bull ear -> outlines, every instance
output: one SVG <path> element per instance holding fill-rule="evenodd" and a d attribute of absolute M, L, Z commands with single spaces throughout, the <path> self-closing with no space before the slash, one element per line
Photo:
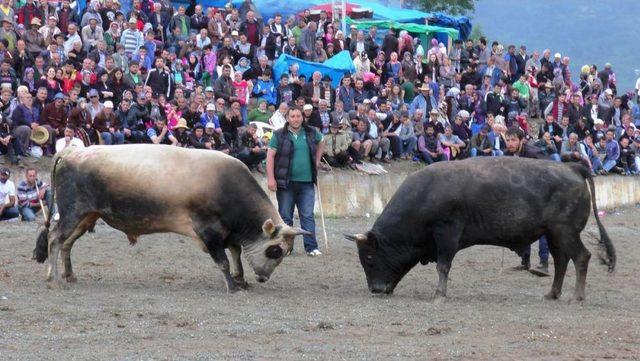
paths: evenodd
<path fill-rule="evenodd" d="M 354 242 L 358 244 L 361 244 L 366 242 L 368 238 L 365 234 L 361 234 L 349 235 L 346 234 L 344 235 L 347 240 Z"/>
<path fill-rule="evenodd" d="M 265 234 L 270 237 L 274 234 L 276 230 L 276 226 L 275 225 L 271 219 L 267 219 L 262 226 L 262 229 Z"/>

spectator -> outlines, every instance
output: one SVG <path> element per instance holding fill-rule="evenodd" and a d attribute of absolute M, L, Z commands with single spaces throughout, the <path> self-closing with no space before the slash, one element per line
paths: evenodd
<path fill-rule="evenodd" d="M 422 124 L 416 124 L 416 132 L 418 135 L 418 140 L 417 145 L 418 149 L 418 153 L 422 161 L 426 162 L 428 165 L 438 161 L 444 160 L 444 151 L 435 131 L 433 124 L 426 124 L 426 133 L 424 132 Z"/>
<path fill-rule="evenodd" d="M 267 158 L 267 169 L 268 189 L 276 192 L 280 215 L 286 224 L 293 226 L 293 214 L 294 206 L 297 206 L 302 229 L 310 233 L 304 235 L 304 247 L 308 256 L 318 256 L 322 254 L 318 249 L 315 234 L 315 223 L 313 215 L 315 196 L 314 185 L 317 181 L 317 169 L 324 151 L 322 136 L 317 130 L 303 124 L 302 112 L 297 107 L 289 110 L 286 126 L 275 133 L 270 142 Z M 292 149 L 296 149 L 295 154 Z"/>
<path fill-rule="evenodd" d="M 85 145 L 81 139 L 75 136 L 76 132 L 76 127 L 71 124 L 67 124 L 64 129 L 63 137 L 57 140 L 55 147 L 57 154 L 66 148 L 71 147 L 85 148 Z"/>
<path fill-rule="evenodd" d="M 549 131 L 544 131 L 542 137 L 533 145 L 537 146 L 545 157 L 552 159 L 556 161 L 560 161 L 561 157 L 556 146 L 556 144 L 553 140 Z"/>
<path fill-rule="evenodd" d="M 155 121 L 153 126 L 147 129 L 147 136 L 153 144 L 164 144 L 176 146 L 178 145 L 178 141 L 173 134 L 168 128 L 165 119 L 161 118 L 157 118 Z"/>
<path fill-rule="evenodd" d="M 9 168 L 3 167 L 0 170 L 0 221 L 15 219 L 20 215 L 16 200 L 16 189 L 14 183 L 9 179 L 11 172 Z"/>
<path fill-rule="evenodd" d="M 25 172 L 26 179 L 21 181 L 18 186 L 17 190 L 18 208 L 23 221 L 30 222 L 35 221 L 36 215 L 41 209 L 40 200 L 50 209 L 53 205 L 52 193 L 48 185 L 41 180 L 37 179 L 38 174 L 35 168 L 28 168 Z"/>
<path fill-rule="evenodd" d="M 619 145 L 620 155 L 618 161 L 617 166 L 622 169 L 622 175 L 637 175 L 638 171 L 635 160 L 636 156 L 635 150 L 630 147 L 630 139 L 624 135 L 619 141 Z"/>
<path fill-rule="evenodd" d="M 261 162 L 266 159 L 266 146 L 263 145 L 256 133 L 257 125 L 253 124 L 249 124 L 246 128 L 246 130 L 240 134 L 237 149 L 237 158 L 241 160 L 251 170 L 256 169 L 259 173 L 264 174 L 264 169 Z"/>
<path fill-rule="evenodd" d="M 624 169 L 618 166 L 617 165 L 619 161 L 620 155 L 620 147 L 619 143 L 615 140 L 615 131 L 611 129 L 607 130 L 605 135 L 606 143 L 605 150 L 606 154 L 603 161 L 603 169 L 608 172 L 612 172 L 620 174 L 624 173 Z"/>
<path fill-rule="evenodd" d="M 125 135 L 122 131 L 122 125 L 119 118 L 113 110 L 114 106 L 111 101 L 106 101 L 104 104 L 104 108 L 96 115 L 93 122 L 93 126 L 101 135 L 101 137 L 105 145 L 116 145 L 124 143 Z"/>
<path fill-rule="evenodd" d="M 487 125 L 483 125 L 479 132 L 472 136 L 469 146 L 470 148 L 470 157 L 483 156 L 493 156 L 497 155 L 495 151 L 493 151 L 491 142 L 488 136 L 489 131 L 490 127 Z"/>

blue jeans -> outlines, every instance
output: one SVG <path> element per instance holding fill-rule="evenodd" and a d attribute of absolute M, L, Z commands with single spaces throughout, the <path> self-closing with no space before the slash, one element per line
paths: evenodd
<path fill-rule="evenodd" d="M 490 155 L 493 156 L 503 156 L 504 153 L 500 150 L 498 150 L 492 149 Z M 470 155 L 471 157 L 475 157 L 478 156 L 478 152 L 477 148 L 472 148 L 470 151 Z M 480 156 L 488 156 L 487 154 L 481 153 Z"/>
<path fill-rule="evenodd" d="M 40 207 L 33 207 L 27 205 L 19 207 L 20 214 L 22 217 L 22 221 L 30 222 L 35 221 L 37 212 L 41 211 Z M 50 210 L 53 205 L 53 193 L 49 189 L 45 191 L 45 196 L 43 202 Z M 51 213 L 55 213 L 54 209 L 53 212 Z"/>
<path fill-rule="evenodd" d="M 113 133 L 107 132 L 101 132 L 101 135 L 105 145 L 119 144 L 123 144 L 124 142 L 124 134 L 118 131 L 117 131 Z"/>
<path fill-rule="evenodd" d="M 554 153 L 550 155 L 550 159 L 558 162 L 561 162 L 561 158 L 559 154 L 558 153 Z"/>
<path fill-rule="evenodd" d="M 145 132 L 137 130 L 131 130 L 131 135 L 126 139 L 131 143 L 143 143 L 147 142 L 147 137 Z"/>
<path fill-rule="evenodd" d="M 297 207 L 300 220 L 301 229 L 311 232 L 311 235 L 303 235 L 305 252 L 310 252 L 318 248 L 317 242 L 315 236 L 315 226 L 314 213 L 315 193 L 314 184 L 311 182 L 295 182 L 291 181 L 285 189 L 277 189 L 276 194 L 278 205 L 278 210 L 281 217 L 288 226 L 293 226 L 293 219 L 294 207 Z"/>
<path fill-rule="evenodd" d="M 616 166 L 617 162 L 617 160 L 607 160 L 606 157 L 603 166 L 603 168 L 608 172 L 609 172 Z"/>
<path fill-rule="evenodd" d="M 601 170 L 603 166 L 602 165 L 601 159 L 597 156 L 592 156 L 590 159 L 592 166 L 592 170 L 593 172 L 597 172 Z"/>
<path fill-rule="evenodd" d="M 0 220 L 6 220 L 15 218 L 20 216 L 20 214 L 19 210 L 17 206 L 14 206 L 9 208 L 5 208 L 1 214 L 0 215 Z"/>
<path fill-rule="evenodd" d="M 409 138 L 401 141 L 401 155 L 407 155 L 413 153 L 415 149 L 417 143 L 417 139 L 414 135 Z"/>
<path fill-rule="evenodd" d="M 544 234 L 538 241 L 539 243 L 539 253 L 540 263 L 548 264 L 549 253 L 549 249 L 546 237 Z M 529 263 L 531 251 L 531 246 L 529 245 L 524 248 L 522 258 L 523 262 Z"/>

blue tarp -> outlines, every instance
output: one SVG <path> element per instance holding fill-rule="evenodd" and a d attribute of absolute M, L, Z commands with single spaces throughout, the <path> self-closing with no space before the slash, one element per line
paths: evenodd
<path fill-rule="evenodd" d="M 276 81 L 282 74 L 287 73 L 289 68 L 292 64 L 297 63 L 299 67 L 299 74 L 305 75 L 306 79 L 310 79 L 313 72 L 320 71 L 324 75 L 330 76 L 332 80 L 332 86 L 337 87 L 339 86 L 341 80 L 345 74 L 350 74 L 355 73 L 355 67 L 348 51 L 342 51 L 323 63 L 318 63 L 306 61 L 289 55 L 283 54 L 277 59 L 273 66 L 274 73 Z"/>

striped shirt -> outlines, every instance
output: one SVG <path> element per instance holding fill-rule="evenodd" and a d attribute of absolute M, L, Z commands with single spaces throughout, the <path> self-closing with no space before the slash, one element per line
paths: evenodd
<path fill-rule="evenodd" d="M 144 44 L 143 41 L 142 33 L 137 30 L 126 29 L 122 32 L 120 44 L 124 46 L 126 55 L 136 54 L 138 50 Z"/>
<path fill-rule="evenodd" d="M 32 206 L 38 205 L 39 201 L 39 198 L 36 186 L 29 185 L 26 180 L 22 180 L 19 184 L 17 191 L 18 205 L 22 207 L 27 205 Z M 37 180 L 38 189 L 43 189 L 47 187 L 47 184 L 42 182 L 43 181 Z"/>

